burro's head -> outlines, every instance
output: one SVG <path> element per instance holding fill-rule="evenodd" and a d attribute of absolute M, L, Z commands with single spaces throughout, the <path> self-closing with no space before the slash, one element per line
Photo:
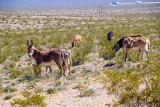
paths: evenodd
<path fill-rule="evenodd" d="M 31 58 L 34 52 L 34 47 L 33 42 L 34 41 L 30 40 L 31 41 L 27 40 L 27 48 L 28 56 Z"/>

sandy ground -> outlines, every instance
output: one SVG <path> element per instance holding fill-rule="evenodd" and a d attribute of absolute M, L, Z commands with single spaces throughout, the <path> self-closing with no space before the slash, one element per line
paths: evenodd
<path fill-rule="evenodd" d="M 72 79 L 67 80 L 66 77 L 61 78 L 62 83 L 61 86 L 65 89 L 60 90 L 57 94 L 50 94 L 42 93 L 42 95 L 46 96 L 46 101 L 45 99 L 46 105 L 48 107 L 106 107 L 113 102 L 116 98 L 114 95 L 108 95 L 106 88 L 105 90 L 105 86 L 101 81 L 100 76 L 102 75 L 96 76 L 90 76 L 92 75 L 85 76 L 89 79 L 85 79 L 85 77 L 83 77 L 79 76 L 83 70 L 83 69 L 87 68 L 92 70 L 92 74 L 94 74 L 94 71 L 99 70 L 101 75 L 102 72 L 100 71 L 104 68 L 102 67 L 108 62 L 104 60 L 98 60 L 100 61 L 95 61 L 78 66 L 72 68 L 76 70 L 76 73 L 73 73 L 71 77 Z M 11 107 L 10 102 L 15 98 L 22 98 L 21 91 L 27 89 L 27 83 L 18 83 L 15 86 L 17 90 L 16 92 L 12 93 L 12 95 L 14 95 L 12 99 L 8 100 L 3 100 L 4 96 L 2 97 L 0 97 L 0 107 Z M 80 90 L 73 88 L 80 83 L 82 83 L 86 82 L 85 87 L 94 89 L 95 93 L 95 94 L 89 97 L 80 97 L 77 95 L 80 95 Z M 44 90 L 46 90 L 51 87 L 51 86 L 54 82 L 53 78 L 45 79 L 45 71 L 42 78 L 39 82 L 36 83 L 36 87 L 30 90 L 30 91 L 34 92 L 35 88 L 38 87 L 43 87 Z M 6 81 L 6 83 L 2 83 L 7 85 L 12 84 L 10 83 L 14 81 Z M 0 74 L 3 75 L 7 75 L 5 74 Z"/>

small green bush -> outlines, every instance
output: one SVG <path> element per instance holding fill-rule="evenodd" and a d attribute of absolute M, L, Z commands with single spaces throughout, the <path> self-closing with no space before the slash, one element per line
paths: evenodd
<path fill-rule="evenodd" d="M 22 75 L 23 71 L 22 73 L 22 70 L 13 68 L 9 68 L 8 70 L 11 74 L 11 78 L 16 78 Z"/>
<path fill-rule="evenodd" d="M 115 94 L 119 96 L 119 98 L 117 102 L 115 102 L 115 106 L 125 105 L 127 106 L 134 107 L 134 106 L 138 107 L 142 105 L 149 107 L 156 107 L 160 106 L 160 90 L 159 92 L 160 86 L 160 74 L 159 70 L 160 68 L 159 64 L 160 64 L 159 60 L 160 60 L 159 54 L 151 57 L 152 59 L 147 60 L 149 61 L 141 62 L 138 66 L 131 69 L 125 69 L 121 70 L 121 69 L 116 71 L 114 70 L 105 70 L 103 80 L 106 85 L 107 82 L 107 89 L 110 95 L 111 94 Z M 141 85 L 145 86 L 142 88 L 140 88 Z"/>
<path fill-rule="evenodd" d="M 6 68 L 10 68 L 14 69 L 15 65 L 16 65 L 15 61 L 11 60 L 9 60 L 5 62 L 5 66 Z"/>
<path fill-rule="evenodd" d="M 24 98 L 16 98 L 11 101 L 13 102 L 10 102 L 12 106 L 25 107 L 31 106 L 46 107 L 46 104 L 44 103 L 45 97 L 40 95 L 41 94 L 33 94 L 29 93 L 28 95 L 28 92 L 23 92 L 25 93 L 24 96 L 25 94 Z"/>
<path fill-rule="evenodd" d="M 42 93 L 44 89 L 42 87 L 38 87 L 35 89 L 35 93 Z"/>
<path fill-rule="evenodd" d="M 92 70 L 87 68 L 84 68 L 80 74 L 80 76 L 84 77 L 92 73 Z"/>
<path fill-rule="evenodd" d="M 85 87 L 85 88 L 78 90 L 80 91 L 80 95 L 77 96 L 81 97 L 89 97 L 94 95 L 95 94 L 95 90 L 93 88 L 89 88 Z"/>
<path fill-rule="evenodd" d="M 2 84 L 0 84 L 0 94 L 3 93 L 4 87 L 3 88 Z"/>
<path fill-rule="evenodd" d="M 54 85 L 56 87 L 61 85 L 62 83 L 60 79 L 56 79 L 58 80 L 55 80 Z"/>
<path fill-rule="evenodd" d="M 56 94 L 57 93 L 57 89 L 55 88 L 50 88 L 46 91 L 48 95 L 49 94 Z"/>
<path fill-rule="evenodd" d="M 36 82 L 32 81 L 31 82 L 30 81 L 26 87 L 28 89 L 32 89 L 36 87 L 37 86 Z"/>
<path fill-rule="evenodd" d="M 18 90 L 10 86 L 8 86 L 4 88 L 3 91 L 3 92 L 7 93 L 11 93 L 16 91 Z"/>
<path fill-rule="evenodd" d="M 5 100 L 10 100 L 13 96 L 14 95 L 8 95 L 3 98 Z"/>
<path fill-rule="evenodd" d="M 73 66 L 80 65 L 78 64 L 83 64 L 86 59 L 85 59 L 88 54 L 92 51 L 93 45 L 93 39 L 90 37 L 86 38 L 84 38 L 84 39 L 81 43 L 79 47 L 76 47 L 72 48 L 71 52 L 72 50 L 72 55 L 71 53 L 72 57 L 71 55 L 72 61 Z"/>
<path fill-rule="evenodd" d="M 101 36 L 99 39 L 99 44 L 98 44 L 100 47 L 98 51 L 100 55 L 100 57 L 101 57 L 105 59 L 111 59 L 113 57 L 114 51 L 113 49 L 112 51 L 112 47 L 115 45 L 116 41 L 117 40 L 108 41 L 106 36 Z"/>
<path fill-rule="evenodd" d="M 29 97 L 31 94 L 32 93 L 26 90 L 22 91 L 21 94 L 25 97 Z"/>

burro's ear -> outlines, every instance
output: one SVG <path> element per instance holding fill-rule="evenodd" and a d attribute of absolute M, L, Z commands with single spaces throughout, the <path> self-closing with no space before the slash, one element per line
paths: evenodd
<path fill-rule="evenodd" d="M 27 40 L 27 46 L 29 46 L 29 40 Z"/>

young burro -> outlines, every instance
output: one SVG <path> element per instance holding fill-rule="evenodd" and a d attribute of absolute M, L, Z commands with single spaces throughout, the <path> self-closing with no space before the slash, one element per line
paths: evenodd
<path fill-rule="evenodd" d="M 39 77 L 41 77 L 41 72 L 40 65 L 42 64 L 46 66 L 46 67 L 51 67 L 52 65 L 57 66 L 58 66 L 59 70 L 60 68 L 61 75 L 64 75 L 65 77 L 65 68 L 68 68 L 69 70 L 69 74 L 71 74 L 71 60 L 70 53 L 68 52 L 64 49 L 55 48 L 47 50 L 40 50 L 35 47 L 34 46 L 32 39 L 31 41 L 27 41 L 28 50 L 28 54 L 30 58 L 31 58 L 35 61 L 35 65 L 38 66 L 39 71 L 38 75 L 39 73 Z M 51 69 L 52 68 L 50 68 L 50 72 L 52 72 Z M 47 71 L 47 68 L 46 69 Z"/>
<path fill-rule="evenodd" d="M 130 50 L 134 50 L 143 51 L 141 58 L 142 60 L 143 58 L 143 53 L 145 52 L 147 56 L 148 57 L 150 46 L 150 40 L 147 38 L 139 35 L 135 35 L 133 36 L 129 36 L 121 38 L 114 46 L 112 49 L 115 51 L 114 55 L 114 57 L 116 53 L 120 48 L 124 48 L 125 50 L 125 62 L 128 56 L 128 51 Z"/>

